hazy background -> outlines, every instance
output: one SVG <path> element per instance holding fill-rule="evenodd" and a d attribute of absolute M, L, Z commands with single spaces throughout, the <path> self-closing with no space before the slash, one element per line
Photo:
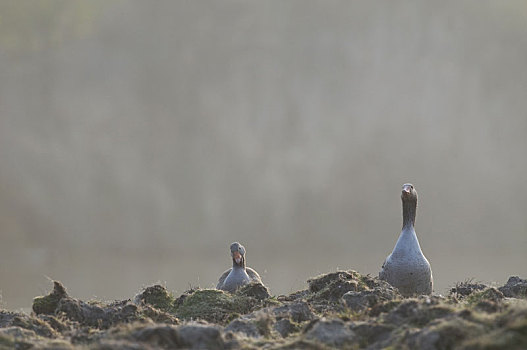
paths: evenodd
<path fill-rule="evenodd" d="M 468 278 L 503 283 L 511 275 L 527 276 L 527 8 L 525 1 L 388 1 L 382 2 L 298 1 L 34 1 L 0 0 L 0 280 L 2 306 L 11 309 L 31 306 L 31 298 L 52 288 L 47 277 L 63 281 L 73 296 L 83 298 L 122 299 L 131 297 L 143 286 L 160 280 L 177 294 L 192 286 L 211 287 L 230 264 L 229 244 L 237 239 L 246 246 L 248 264 L 258 270 L 274 295 L 304 288 L 306 278 L 341 268 L 376 274 L 396 242 L 401 226 L 400 185 L 412 181 L 420 196 L 416 228 L 423 250 L 433 266 L 436 293 L 444 293 L 451 284 Z"/>

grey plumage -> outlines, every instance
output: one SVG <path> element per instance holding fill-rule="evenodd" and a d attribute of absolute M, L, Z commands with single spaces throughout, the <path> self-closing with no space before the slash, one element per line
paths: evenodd
<path fill-rule="evenodd" d="M 246 267 L 245 273 L 250 280 L 241 282 L 243 281 L 238 282 L 240 274 L 236 270 L 233 274 L 234 280 L 232 281 L 234 287 L 238 285 L 240 286 L 252 282 L 257 282 L 262 283 L 261 278 L 257 272 L 253 268 Z M 218 289 L 227 290 L 231 291 L 232 287 L 231 283 L 225 283 L 226 278 L 227 278 L 233 269 L 230 268 L 224 272 L 219 279 L 218 283 L 216 287 Z M 241 279 L 245 279 L 243 276 Z M 236 289 L 238 288 L 233 288 Z"/>
<path fill-rule="evenodd" d="M 426 294 L 431 294 L 433 289 L 433 278 L 430 264 L 422 252 L 414 227 L 417 204 L 417 194 L 412 184 L 405 184 L 401 195 L 403 206 L 403 228 L 398 240 L 392 252 L 387 258 L 384 263 L 379 274 L 379 278 L 386 281 L 398 289 L 402 295 L 407 296 Z"/>
<path fill-rule="evenodd" d="M 262 283 L 261 279 L 258 273 L 253 269 L 245 266 L 245 248 L 237 242 L 231 243 L 231 254 L 233 262 L 233 267 L 224 272 L 221 276 L 216 287 L 218 289 L 233 292 L 242 286 L 251 282 L 257 282 Z"/>

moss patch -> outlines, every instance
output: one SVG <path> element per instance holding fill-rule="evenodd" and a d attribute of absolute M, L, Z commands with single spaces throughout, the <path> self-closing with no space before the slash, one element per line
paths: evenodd
<path fill-rule="evenodd" d="M 34 298 L 32 308 L 35 314 L 54 314 L 59 302 L 62 298 L 67 296 L 65 288 L 60 282 L 54 280 L 54 287 L 53 291 L 49 294 L 45 296 L 39 296 Z"/>
<path fill-rule="evenodd" d="M 255 298 L 259 300 L 262 300 L 267 299 L 271 297 L 270 293 L 267 287 L 260 283 L 250 283 L 241 287 L 236 293 L 242 296 Z"/>
<path fill-rule="evenodd" d="M 350 284 L 354 286 L 349 289 L 345 291 L 364 289 L 364 285 L 361 279 L 361 275 L 355 271 L 351 270 L 349 271 L 337 271 L 337 272 L 320 275 L 307 281 L 309 287 L 309 291 L 322 297 L 332 295 L 331 291 L 332 287 L 340 288 L 342 286 L 346 284 Z M 344 294 L 345 292 L 341 293 Z"/>
<path fill-rule="evenodd" d="M 173 312 L 175 300 L 173 296 L 167 290 L 164 286 L 158 285 L 154 285 L 146 288 L 137 296 L 137 299 L 158 309 L 169 312 Z"/>
<path fill-rule="evenodd" d="M 248 313 L 264 305 L 257 299 L 238 294 L 231 294 L 220 290 L 212 289 L 204 289 L 195 291 L 184 299 L 181 305 L 177 306 L 176 313 L 177 317 L 187 320 L 194 319 L 200 319 L 221 324 L 225 324 L 242 314 Z"/>
<path fill-rule="evenodd" d="M 309 286 L 310 295 L 306 299 L 316 302 L 328 302 L 332 303 L 339 302 L 343 295 L 349 292 L 367 292 L 374 289 L 378 292 L 372 292 L 372 294 L 379 294 L 379 292 L 385 290 L 389 291 L 390 297 L 387 299 L 392 299 L 397 293 L 394 289 L 385 282 L 367 275 L 363 275 L 353 270 L 347 271 L 339 271 L 332 273 L 321 275 L 307 281 Z M 381 298 L 385 300 L 387 298 Z"/>

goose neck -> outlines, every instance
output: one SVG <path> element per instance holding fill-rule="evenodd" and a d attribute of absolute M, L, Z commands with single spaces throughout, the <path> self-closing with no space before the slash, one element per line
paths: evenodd
<path fill-rule="evenodd" d="M 413 228 L 415 224 L 416 212 L 417 202 L 412 200 L 403 200 L 403 229 L 408 228 Z"/>

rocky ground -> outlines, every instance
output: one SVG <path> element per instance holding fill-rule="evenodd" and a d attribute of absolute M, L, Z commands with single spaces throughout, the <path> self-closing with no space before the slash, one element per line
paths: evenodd
<path fill-rule="evenodd" d="M 82 301 L 68 295 L 64 286 L 59 282 L 54 282 L 54 288 L 48 295 L 34 298 L 32 315 L 0 310 L 0 349 L 173 349 L 188 348 L 211 349 L 414 349 L 527 349 L 527 281 L 516 277 L 509 278 L 507 284 L 498 288 L 468 281 L 456 284 L 447 296 L 422 296 L 414 298 L 402 298 L 396 290 L 383 281 L 351 271 L 338 271 L 307 280 L 308 288 L 285 296 L 271 296 L 267 288 L 259 284 L 251 284 L 233 294 L 211 289 L 192 289 L 179 296 L 174 296 L 161 285 L 147 287 L 132 299 L 107 303 L 95 301 Z"/>

